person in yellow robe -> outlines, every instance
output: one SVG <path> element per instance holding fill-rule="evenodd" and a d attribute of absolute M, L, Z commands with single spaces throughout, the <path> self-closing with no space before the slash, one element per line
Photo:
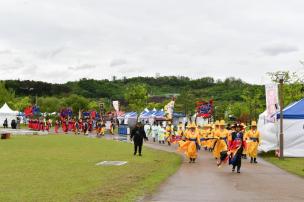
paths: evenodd
<path fill-rule="evenodd" d="M 184 135 L 185 132 L 183 126 L 182 122 L 179 122 L 177 130 L 176 138 L 176 142 L 177 141 L 181 140 Z"/>
<path fill-rule="evenodd" d="M 173 129 L 171 123 L 172 122 L 168 122 L 168 125 L 166 127 L 165 138 L 167 142 L 168 146 L 171 146 Z"/>
<path fill-rule="evenodd" d="M 213 133 L 214 135 L 213 131 L 212 126 L 213 125 L 209 124 L 210 126 L 210 130 L 207 136 L 207 150 L 210 152 L 212 152 L 213 148 L 213 144 L 214 138 Z"/>
<path fill-rule="evenodd" d="M 213 137 L 211 141 L 211 145 L 209 146 L 211 146 L 211 150 L 214 151 L 214 147 L 218 136 L 219 125 L 220 121 L 218 120 L 216 120 L 214 124 L 214 128 L 212 130 L 212 135 Z"/>
<path fill-rule="evenodd" d="M 200 135 L 201 146 L 206 150 L 208 149 L 208 139 L 209 135 L 211 132 L 211 126 L 210 124 L 206 124 L 202 127 L 204 128 L 202 130 L 201 128 Z"/>
<path fill-rule="evenodd" d="M 230 126 L 228 130 L 228 136 L 227 140 L 229 141 L 227 141 L 228 145 L 228 150 L 232 142 L 232 133 L 235 132 L 235 124 L 233 124 L 231 125 Z"/>
<path fill-rule="evenodd" d="M 248 151 L 247 153 L 248 148 L 247 145 L 248 139 L 246 130 L 247 126 L 243 123 L 239 124 L 241 125 L 243 134 L 244 134 L 244 137 L 243 137 L 246 143 L 246 144 L 243 150 L 242 158 L 247 159 L 247 155 Z"/>
<path fill-rule="evenodd" d="M 197 158 L 198 151 L 200 148 L 200 138 L 198 130 L 197 131 L 195 123 L 193 123 L 188 126 L 188 130 L 186 134 L 185 135 L 186 139 L 184 142 L 183 140 L 179 141 L 179 149 L 183 151 L 185 151 L 186 156 L 190 159 L 189 163 L 195 163 L 195 161 Z"/>
<path fill-rule="evenodd" d="M 228 131 L 225 127 L 225 121 L 223 120 L 221 120 L 219 124 L 219 129 L 215 132 L 216 140 L 214 147 L 214 149 L 213 154 L 216 159 L 219 159 L 221 155 L 221 152 L 227 152 L 228 150 L 228 142 L 227 144 L 229 132 Z"/>
<path fill-rule="evenodd" d="M 257 159 L 258 146 L 260 143 L 260 134 L 258 130 L 257 131 L 257 126 L 256 121 L 252 121 L 251 128 L 246 134 L 247 140 L 248 140 L 247 145 L 247 153 L 250 158 L 251 158 L 250 163 L 257 163 L 256 157 Z"/>

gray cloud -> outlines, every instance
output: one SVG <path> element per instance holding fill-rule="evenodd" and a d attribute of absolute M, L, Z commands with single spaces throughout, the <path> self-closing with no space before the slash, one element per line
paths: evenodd
<path fill-rule="evenodd" d="M 110 64 L 110 67 L 114 67 L 123 65 L 127 64 L 127 61 L 124 59 L 113 59 Z"/>
<path fill-rule="evenodd" d="M 281 54 L 285 54 L 293 52 L 295 52 L 299 51 L 298 47 L 293 45 L 281 44 L 274 44 L 267 46 L 261 49 L 262 51 L 263 52 L 268 55 L 272 56 L 276 56 Z"/>
<path fill-rule="evenodd" d="M 68 67 L 68 69 L 73 70 L 88 70 L 96 68 L 96 65 L 88 64 L 80 64 L 82 65 L 72 66 Z"/>
<path fill-rule="evenodd" d="M 0 55 L 8 54 L 12 54 L 12 51 L 7 49 L 5 50 L 0 50 Z"/>
<path fill-rule="evenodd" d="M 291 71 L 300 67 L 299 60 L 304 60 L 303 48 L 304 44 L 304 28 L 299 25 L 304 17 L 304 1 L 299 0 L 287 1 L 270 0 L 261 2 L 246 0 L 220 0 L 216 1 L 200 0 L 178 1 L 148 0 L 134 0 L 130 1 L 120 0 L 111 1 L 105 0 L 90 0 L 86 1 L 76 0 L 26 0 L 23 4 L 18 0 L 1 0 L 0 5 L 0 62 L 7 68 L 13 68 L 9 72 L 1 70 L 1 79 L 16 78 L 42 80 L 52 82 L 62 82 L 87 77 L 98 79 L 110 78 L 114 75 L 120 78 L 124 76 L 154 76 L 157 71 L 162 75 L 181 75 L 195 78 L 206 76 L 221 78 L 232 76 L 239 77 L 249 82 L 260 83 L 266 72 L 277 71 L 280 66 Z M 56 76 L 58 71 L 63 76 Z"/>

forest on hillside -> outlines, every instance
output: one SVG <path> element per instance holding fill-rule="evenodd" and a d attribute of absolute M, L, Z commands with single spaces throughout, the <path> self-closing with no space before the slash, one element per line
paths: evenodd
<path fill-rule="evenodd" d="M 58 111 L 64 107 L 71 107 L 74 111 L 94 109 L 99 110 L 99 103 L 104 103 L 106 110 L 108 111 L 112 110 L 111 101 L 115 100 L 119 100 L 121 104 L 121 109 L 127 111 L 139 111 L 146 107 L 150 108 L 162 108 L 173 96 L 177 96 L 175 111 L 183 112 L 189 115 L 195 113 L 195 101 L 214 99 L 214 114 L 215 118 L 223 118 L 228 119 L 229 116 L 233 116 L 240 120 L 247 122 L 257 118 L 259 114 L 265 110 L 265 86 L 250 84 L 236 78 L 229 78 L 222 80 L 216 80 L 210 77 L 205 77 L 198 79 L 191 79 L 187 77 L 165 76 L 160 78 L 148 77 L 140 77 L 106 80 L 82 79 L 78 81 L 63 83 L 65 84 L 54 84 L 40 81 L 18 80 L 7 80 L 1 82 L 0 90 L 0 94 L 5 95 L 0 97 L 0 104 L 7 102 L 14 108 L 21 111 L 27 106 L 36 102 L 40 107 L 41 111 L 46 112 Z M 304 92 L 303 82 L 295 79 L 293 75 L 288 73 L 291 82 L 286 84 L 284 90 L 286 104 L 304 97 L 303 90 Z"/>

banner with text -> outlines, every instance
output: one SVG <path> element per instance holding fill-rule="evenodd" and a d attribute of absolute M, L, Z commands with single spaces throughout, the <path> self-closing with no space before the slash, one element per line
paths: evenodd
<path fill-rule="evenodd" d="M 265 86 L 266 102 L 267 120 L 273 122 L 275 122 L 276 118 L 277 117 L 273 115 L 279 110 L 278 89 L 278 85 L 276 84 L 266 84 Z"/>

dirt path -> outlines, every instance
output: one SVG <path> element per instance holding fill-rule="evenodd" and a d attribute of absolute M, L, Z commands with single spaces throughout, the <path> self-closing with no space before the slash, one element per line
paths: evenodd
<path fill-rule="evenodd" d="M 198 162 L 194 164 L 189 164 L 187 159 L 185 159 L 177 173 L 170 177 L 166 182 L 162 184 L 157 192 L 151 196 L 146 197 L 143 201 L 229 201 L 304 201 L 304 179 L 288 173 L 261 159 L 259 159 L 259 164 L 250 164 L 247 159 L 242 161 L 243 165 L 240 174 L 234 173 L 231 172 L 231 167 L 227 165 L 217 168 L 215 160 L 209 152 L 201 151 L 200 150 Z M 176 147 L 170 147 L 162 145 L 148 143 L 146 146 L 158 149 L 174 152 L 176 151 Z"/>

